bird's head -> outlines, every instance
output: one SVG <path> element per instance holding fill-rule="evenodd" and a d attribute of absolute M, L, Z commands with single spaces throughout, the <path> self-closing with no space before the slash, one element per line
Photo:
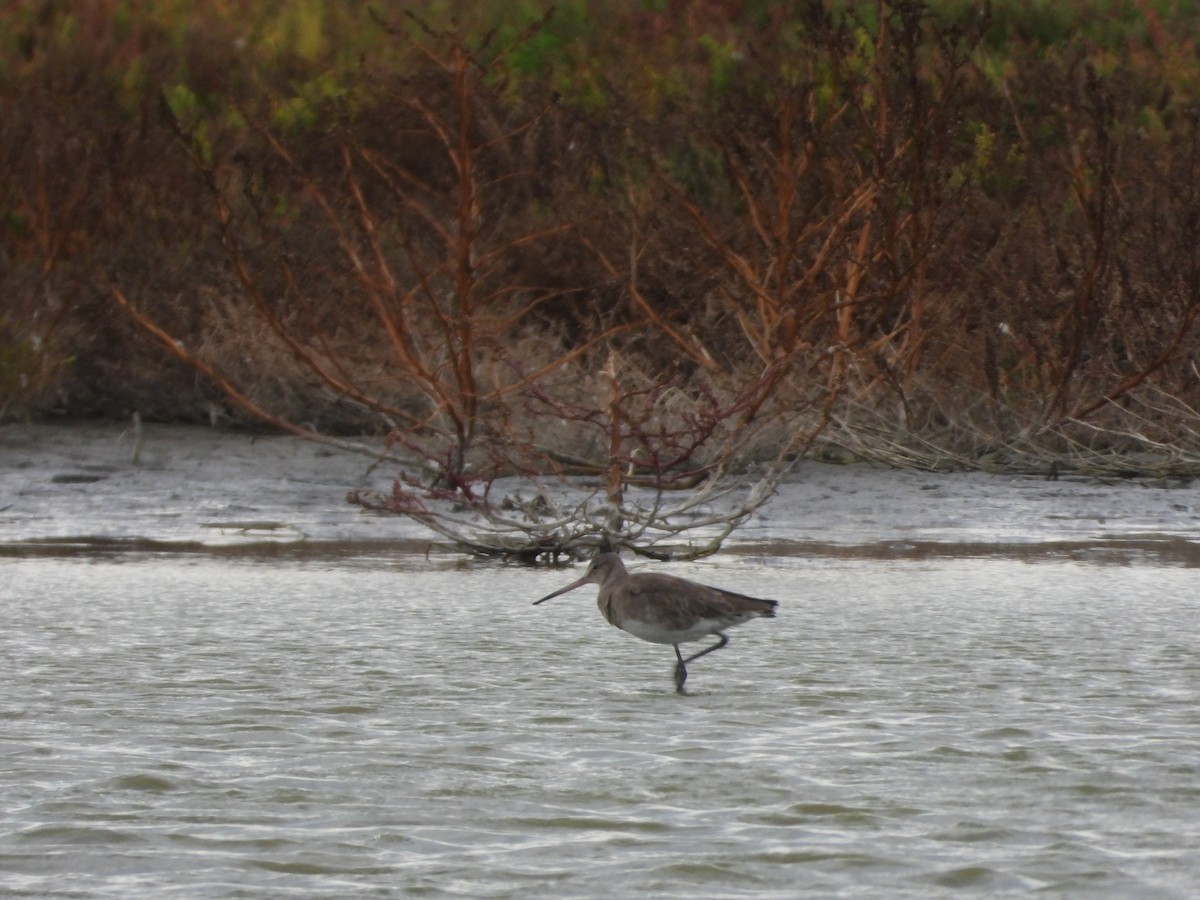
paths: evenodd
<path fill-rule="evenodd" d="M 592 559 L 586 571 L 582 577 L 568 585 L 534 602 L 536 605 L 590 583 L 601 585 L 615 572 L 625 572 L 624 566 L 618 554 L 607 551 L 598 555 Z"/>

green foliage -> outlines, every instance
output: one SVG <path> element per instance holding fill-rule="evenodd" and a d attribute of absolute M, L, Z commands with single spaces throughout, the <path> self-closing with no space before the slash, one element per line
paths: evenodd
<path fill-rule="evenodd" d="M 279 102 L 273 111 L 272 118 L 274 125 L 285 131 L 301 129 L 310 129 L 316 126 L 321 119 L 326 106 L 344 98 L 348 92 L 346 86 L 338 80 L 334 73 L 327 72 L 294 86 L 294 95 Z"/>
<path fill-rule="evenodd" d="M 513 72 L 525 77 L 541 75 L 554 67 L 563 56 L 565 42 L 561 36 L 546 29 L 538 32 L 527 41 L 522 42 L 510 55 L 510 65 Z"/>
<path fill-rule="evenodd" d="M 732 40 L 722 41 L 707 33 L 698 38 L 699 45 L 706 53 L 709 75 L 709 84 L 714 93 L 722 93 L 730 87 L 736 74 L 738 55 L 736 46 Z"/>
<path fill-rule="evenodd" d="M 295 0 L 291 3 L 280 5 L 273 16 L 263 23 L 259 36 L 259 44 L 263 52 L 272 57 L 293 56 L 310 64 L 320 60 L 327 54 L 326 31 L 326 8 L 328 4 L 322 0 Z"/>
<path fill-rule="evenodd" d="M 0 318 L 0 419 L 10 415 L 21 415 L 29 409 L 29 398 L 37 398 L 38 394 L 61 377 L 60 370 L 70 365 L 71 359 L 56 359 L 49 353 L 41 340 L 22 335 L 12 326 L 11 317 Z"/>
<path fill-rule="evenodd" d="M 22 390 L 27 389 L 30 378 L 35 373 L 38 366 L 38 354 L 30 340 L 10 338 L 5 340 L 0 340 L 0 398 L 5 398 L 13 395 Z"/>
<path fill-rule="evenodd" d="M 0 226 L 6 234 L 5 239 L 15 243 L 27 240 L 30 235 L 30 222 L 28 214 L 12 209 L 4 209 L 0 217 Z"/>
<path fill-rule="evenodd" d="M 206 111 L 201 100 L 187 84 L 177 83 L 166 86 L 163 91 L 164 102 L 180 128 L 189 137 L 193 151 L 206 163 L 213 162 L 213 146 L 209 131 L 209 125 L 205 118 Z"/>

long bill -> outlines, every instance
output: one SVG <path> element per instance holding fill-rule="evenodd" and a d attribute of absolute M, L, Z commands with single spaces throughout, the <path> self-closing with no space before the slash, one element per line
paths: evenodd
<path fill-rule="evenodd" d="M 534 602 L 533 605 L 537 605 L 587 584 L 589 581 L 587 575 L 574 582 Z"/>

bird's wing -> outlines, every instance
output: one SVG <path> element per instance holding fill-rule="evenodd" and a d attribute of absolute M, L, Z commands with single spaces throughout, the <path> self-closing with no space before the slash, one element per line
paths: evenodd
<path fill-rule="evenodd" d="M 756 611 L 771 616 L 775 601 L 763 600 L 658 573 L 643 573 L 630 580 L 628 600 L 653 610 L 662 621 L 697 619 L 725 619 Z"/>

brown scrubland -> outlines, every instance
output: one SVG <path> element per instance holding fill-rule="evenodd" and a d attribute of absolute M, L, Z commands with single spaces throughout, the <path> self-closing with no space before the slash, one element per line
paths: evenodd
<path fill-rule="evenodd" d="M 1170 2 L 736 2 L 732 0 L 534 4 L 127 4 L 109 0 L 80 7 L 28 2 L 0 10 L 0 260 L 0 417 L 97 416 L 264 424 L 328 439 L 380 434 L 411 467 L 393 495 L 358 500 L 410 513 L 421 505 L 414 488 L 477 503 L 502 474 L 594 476 L 616 508 L 628 488 L 691 489 L 730 473 L 774 471 L 807 453 L 920 467 L 1186 476 L 1200 459 L 1197 315 L 1200 310 L 1200 14 Z"/>

